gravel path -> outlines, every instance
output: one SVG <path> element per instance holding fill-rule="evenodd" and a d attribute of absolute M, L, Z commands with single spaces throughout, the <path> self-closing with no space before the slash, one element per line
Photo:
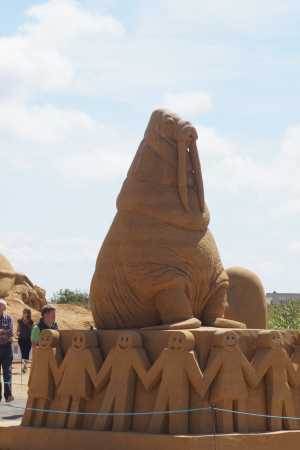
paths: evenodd
<path fill-rule="evenodd" d="M 21 374 L 21 365 L 18 363 L 13 363 L 13 393 L 15 400 L 10 404 L 5 403 L 4 397 L 2 398 L 2 402 L 0 402 L 0 426 L 4 427 L 5 426 L 19 425 L 21 422 L 23 411 L 22 409 L 14 408 L 14 406 L 24 408 L 26 404 L 27 395 L 27 391 L 28 373 L 25 375 Z M 1 381 L 3 382 L 3 378 Z"/>

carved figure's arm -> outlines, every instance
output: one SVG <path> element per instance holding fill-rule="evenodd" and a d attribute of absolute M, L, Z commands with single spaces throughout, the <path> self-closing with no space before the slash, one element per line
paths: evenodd
<path fill-rule="evenodd" d="M 286 357 L 286 368 L 288 377 L 288 381 L 291 387 L 297 388 L 300 383 L 298 373 L 291 360 L 288 354 L 285 351 Z"/>
<path fill-rule="evenodd" d="M 144 349 L 140 348 L 136 348 L 134 349 L 133 350 L 133 366 L 139 378 L 143 384 L 146 389 L 147 389 L 147 371 L 150 367 L 150 363 L 146 353 Z"/>
<path fill-rule="evenodd" d="M 218 373 L 221 368 L 223 363 L 222 350 L 214 349 L 212 349 L 209 356 L 207 364 L 206 369 L 204 373 L 201 391 L 202 395 L 202 397 L 204 397 L 209 387 Z"/>
<path fill-rule="evenodd" d="M 259 349 L 257 350 L 251 363 L 256 373 L 256 383 L 254 387 L 258 386 L 257 385 L 262 379 L 272 364 L 272 349 L 265 348 L 267 349 Z"/>
<path fill-rule="evenodd" d="M 202 396 L 202 390 L 203 378 L 203 374 L 197 360 L 196 355 L 194 351 L 189 351 L 191 352 L 187 352 L 185 363 L 185 369 L 187 373 L 190 382 L 194 388 L 197 393 L 201 396 Z"/>
<path fill-rule="evenodd" d="M 110 377 L 112 366 L 114 362 L 114 356 L 115 352 L 113 348 L 107 356 L 103 364 L 95 378 L 95 380 L 94 385 L 97 390 L 102 390 L 108 382 Z"/>
<path fill-rule="evenodd" d="M 65 369 L 65 365 L 64 365 L 66 358 L 64 360 L 60 367 L 58 367 L 57 363 L 54 356 L 52 349 L 51 348 L 51 352 L 49 356 L 49 367 L 54 379 L 55 385 L 57 386 L 61 380 L 62 377 Z"/>
<path fill-rule="evenodd" d="M 249 386 L 252 388 L 256 387 L 260 381 L 256 372 L 253 366 L 248 360 L 242 351 L 240 349 L 239 354 L 240 352 L 240 357 L 242 369 L 246 380 Z"/>
<path fill-rule="evenodd" d="M 299 375 L 300 371 L 300 345 L 296 345 L 294 349 L 294 351 L 291 357 L 291 360 L 295 370 Z"/>
<path fill-rule="evenodd" d="M 89 349 L 85 350 L 85 367 L 88 374 L 95 388 L 97 387 L 97 375 L 99 368 L 99 366 L 97 370 L 93 356 L 92 352 Z M 100 367 L 103 363 L 103 362 L 101 354 L 100 355 L 100 360 L 98 366 L 100 365 Z"/>
<path fill-rule="evenodd" d="M 144 383 L 145 388 L 148 390 L 152 389 L 158 382 L 161 377 L 161 373 L 163 369 L 168 350 L 164 349 L 161 353 L 158 358 L 154 363 L 145 376 Z"/>

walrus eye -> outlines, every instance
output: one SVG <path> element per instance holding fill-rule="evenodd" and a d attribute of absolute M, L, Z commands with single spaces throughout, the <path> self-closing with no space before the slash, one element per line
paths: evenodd
<path fill-rule="evenodd" d="M 174 137 L 175 122 L 173 118 L 169 116 L 165 119 L 162 129 L 163 127 L 163 135 L 170 138 Z"/>

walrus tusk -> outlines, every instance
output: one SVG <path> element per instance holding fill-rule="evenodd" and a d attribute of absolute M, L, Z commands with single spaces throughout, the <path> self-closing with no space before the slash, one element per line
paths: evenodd
<path fill-rule="evenodd" d="M 178 162 L 177 175 L 178 191 L 180 199 L 185 210 L 188 212 L 190 209 L 188 202 L 187 176 L 187 164 L 186 160 L 187 156 L 187 147 L 184 141 L 180 141 L 177 146 L 178 150 Z"/>
<path fill-rule="evenodd" d="M 205 207 L 204 192 L 203 180 L 201 166 L 199 158 L 197 146 L 195 141 L 193 141 L 189 148 L 190 150 L 192 166 L 193 166 L 195 181 L 196 183 L 198 200 L 199 200 L 200 211 L 203 212 Z"/>

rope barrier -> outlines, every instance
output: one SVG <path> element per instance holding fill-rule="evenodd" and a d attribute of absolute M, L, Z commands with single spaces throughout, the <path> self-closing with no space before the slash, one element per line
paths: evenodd
<path fill-rule="evenodd" d="M 193 412 L 208 410 L 211 410 L 211 407 L 196 408 L 190 409 L 167 410 L 161 411 L 130 412 L 90 412 L 72 411 L 58 410 L 52 409 L 36 408 L 24 407 L 11 404 L 7 405 L 8 404 L 3 404 L 4 407 L 9 407 L 25 411 L 25 410 L 35 412 L 44 412 L 54 414 L 74 415 L 87 416 L 137 416 L 154 415 L 177 414 Z"/>
<path fill-rule="evenodd" d="M 253 416 L 260 417 L 275 419 L 295 420 L 300 420 L 300 417 L 292 416 L 285 416 L 271 415 L 260 413 L 249 412 L 234 410 L 227 409 L 214 407 L 212 408 L 216 411 L 228 413 L 233 413 L 241 415 Z"/>
<path fill-rule="evenodd" d="M 175 414 L 190 413 L 204 411 L 213 411 L 237 414 L 251 416 L 261 417 L 275 419 L 296 420 L 300 420 L 300 417 L 292 416 L 282 416 L 265 414 L 263 413 L 249 412 L 220 408 L 213 406 L 202 407 L 173 410 L 155 411 L 129 412 L 90 412 L 74 411 L 70 411 L 55 409 L 33 408 L 10 404 L 3 404 L 2 406 L 16 409 L 26 411 L 24 410 L 35 412 L 42 412 L 54 414 L 74 415 L 87 416 L 137 416 L 156 415 Z"/>

